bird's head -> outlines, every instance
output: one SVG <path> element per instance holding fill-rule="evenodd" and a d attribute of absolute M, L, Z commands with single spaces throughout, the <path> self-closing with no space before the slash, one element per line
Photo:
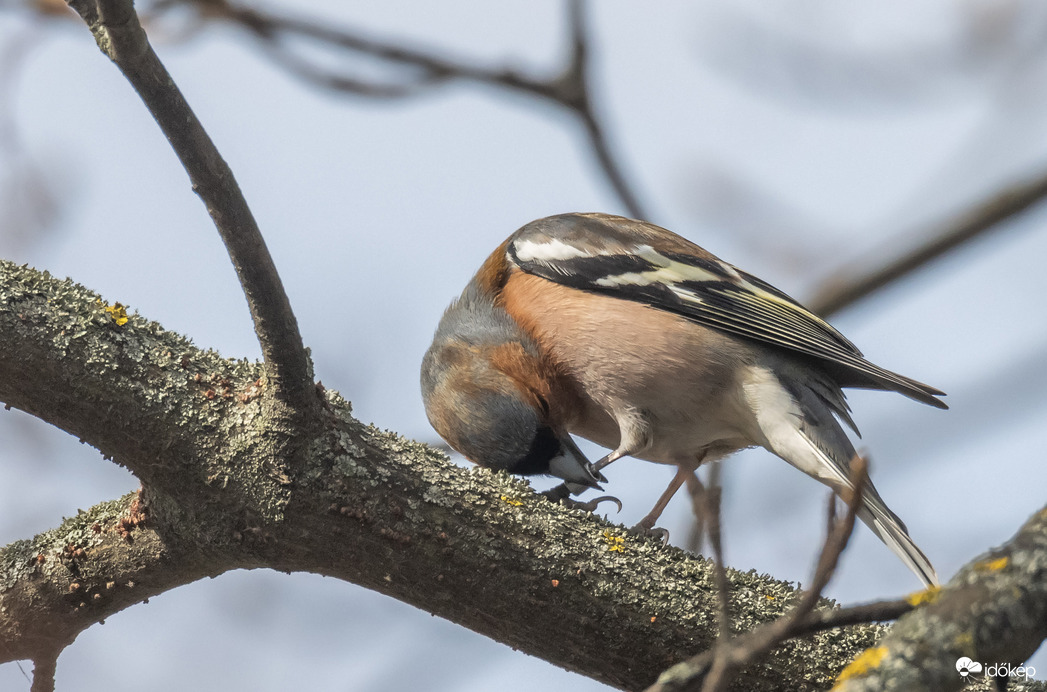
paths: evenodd
<path fill-rule="evenodd" d="M 468 288 L 446 311 L 422 363 L 421 386 L 427 416 L 431 424 L 450 446 L 478 465 L 522 475 L 549 474 L 581 486 L 594 487 L 602 480 L 565 430 L 555 402 L 550 401 L 555 387 L 554 376 L 544 364 L 535 345 L 499 306 Z"/>

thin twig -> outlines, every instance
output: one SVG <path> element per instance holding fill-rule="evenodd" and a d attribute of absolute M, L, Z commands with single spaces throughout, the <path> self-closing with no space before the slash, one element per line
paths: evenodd
<path fill-rule="evenodd" d="M 649 218 L 646 214 L 636 195 L 626 181 L 620 166 L 611 151 L 609 143 L 598 120 L 592 111 L 586 111 L 581 116 L 589 142 L 595 153 L 601 169 L 629 216 L 635 218 L 643 220 Z"/>
<path fill-rule="evenodd" d="M 442 56 L 436 53 L 366 38 L 345 29 L 334 29 L 330 24 L 223 2 L 201 2 L 196 3 L 208 16 L 225 19 L 240 26 L 260 38 L 270 41 L 286 35 L 307 38 L 322 44 L 393 63 L 434 75 L 441 75 L 525 92 L 551 100 L 560 100 L 555 92 L 554 83 L 531 78 L 509 69 L 502 70 L 483 68 L 465 61 Z"/>
<path fill-rule="evenodd" d="M 646 692 L 665 692 L 696 689 L 698 683 L 703 682 L 702 692 L 724 689 L 735 672 L 759 655 L 769 650 L 805 627 L 815 624 L 811 619 L 814 609 L 821 597 L 821 593 L 832 576 L 852 533 L 856 516 L 867 479 L 867 462 L 859 456 L 851 462 L 851 481 L 853 489 L 842 496 L 847 505 L 847 512 L 828 534 L 821 550 L 810 589 L 805 592 L 798 605 L 787 615 L 752 631 L 730 642 L 718 642 L 715 647 L 669 669 Z M 835 497 L 830 497 L 830 512 L 834 511 Z"/>
<path fill-rule="evenodd" d="M 785 638 L 794 638 L 834 628 L 874 622 L 895 620 L 917 607 L 909 599 L 899 599 L 876 602 L 832 610 L 816 611 L 810 613 L 801 620 L 794 621 L 787 631 Z"/>
<path fill-rule="evenodd" d="M 398 83 L 384 83 L 369 81 L 331 72 L 302 59 L 273 39 L 261 37 L 260 42 L 262 49 L 273 61 L 304 80 L 324 89 L 349 93 L 376 99 L 392 99 L 413 97 L 442 78 L 427 74 L 408 82 Z"/>
<path fill-rule="evenodd" d="M 202 14 L 209 18 L 220 18 L 234 23 L 249 31 L 270 48 L 270 53 L 279 65 L 318 85 L 345 92 L 379 98 L 412 96 L 422 92 L 422 88 L 454 80 L 467 81 L 523 93 L 565 108 L 581 123 L 600 170 L 628 215 L 638 218 L 647 218 L 637 194 L 628 183 L 622 166 L 614 153 L 592 102 L 589 66 L 590 42 L 583 0 L 566 0 L 570 48 L 567 64 L 556 76 L 545 80 L 530 77 L 512 69 L 487 68 L 463 60 L 442 56 L 435 52 L 367 38 L 349 30 L 333 28 L 328 24 L 218 0 L 194 0 Z M 367 56 L 416 71 L 411 78 L 403 82 L 383 84 L 353 76 L 340 75 L 312 66 L 283 49 L 273 52 L 271 47 L 283 37 L 301 37 L 354 54 Z M 155 7 L 162 9 L 178 3 L 164 2 Z"/>
<path fill-rule="evenodd" d="M 814 312 L 823 316 L 829 316 L 857 302 L 887 285 L 912 273 L 959 246 L 985 234 L 1003 228 L 1002 222 L 1027 210 L 1047 197 L 1047 175 L 1041 174 L 1012 186 L 979 203 L 936 229 L 921 236 L 929 239 L 911 252 L 885 265 L 868 270 L 852 267 L 837 272 L 836 276 L 826 281 L 808 304 Z"/>
<path fill-rule="evenodd" d="M 716 573 L 716 579 L 721 605 L 718 616 L 720 636 L 726 639 L 731 635 L 729 613 L 729 588 L 724 557 L 722 536 L 721 507 L 722 491 L 720 473 L 721 467 L 717 462 L 709 467 L 708 482 L 705 489 L 703 507 L 705 511 L 703 518 L 709 538 L 711 549 L 717 566 Z"/>
<path fill-rule="evenodd" d="M 728 653 L 732 634 L 730 626 L 729 601 L 729 590 L 722 548 L 721 507 L 720 464 L 710 466 L 708 486 L 703 494 L 703 519 L 715 562 L 715 573 L 720 607 L 718 613 L 718 625 L 719 635 L 713 649 L 713 660 L 709 674 L 706 678 L 701 692 L 718 692 L 728 683 L 730 664 Z"/>
<path fill-rule="evenodd" d="M 702 497 L 705 488 L 695 472 L 687 479 L 687 486 L 692 508 L 693 521 L 684 547 L 689 552 L 697 554 L 701 553 L 705 534 L 702 506 Z M 712 461 L 704 465 L 711 467 L 721 463 L 718 461 Z"/>
<path fill-rule="evenodd" d="M 568 0 L 568 19 L 572 45 L 571 60 L 560 81 L 560 102 L 577 114 L 583 124 L 590 145 L 604 174 L 630 217 L 641 219 L 647 218 L 638 198 L 627 182 L 619 164 L 612 152 L 601 123 L 601 119 L 597 117 L 590 92 L 588 34 L 583 0 Z"/>
<path fill-rule="evenodd" d="M 1046 633 L 1044 614 L 1047 603 L 1047 582 L 1043 578 L 1047 555 L 1047 507 L 1043 507 L 1029 518 L 1011 539 L 970 561 L 957 572 L 946 586 L 914 595 L 922 605 L 899 619 L 866 655 L 857 657 L 839 673 L 833 689 L 850 692 L 888 689 L 905 690 L 925 689 L 948 690 L 969 689 L 970 678 L 960 678 L 956 673 L 957 656 L 976 654 L 979 661 L 1010 662 L 993 671 L 986 664 L 984 674 L 972 676 L 980 689 L 986 689 L 993 677 L 997 691 L 1007 689 L 1008 678 L 1021 690 L 1043 689 L 1047 687 L 1030 680 L 1034 669 L 1018 667 L 1042 646 Z"/>
<path fill-rule="evenodd" d="M 231 171 L 163 65 L 151 48 L 130 0 L 70 0 L 70 4 L 90 27 L 102 51 L 110 57 L 135 89 L 161 128 L 189 175 L 193 189 L 203 200 L 226 246 L 248 303 L 260 345 L 276 395 L 299 412 L 309 411 L 318 405 L 312 375 L 312 368 L 286 293 L 260 231 Z"/>

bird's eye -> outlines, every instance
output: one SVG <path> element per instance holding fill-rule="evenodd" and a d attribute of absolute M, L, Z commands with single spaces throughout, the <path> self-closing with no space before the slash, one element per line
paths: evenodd
<path fill-rule="evenodd" d="M 549 413 L 549 405 L 547 400 L 543 396 L 538 396 L 537 399 L 539 407 L 543 415 L 543 418 L 547 417 Z"/>

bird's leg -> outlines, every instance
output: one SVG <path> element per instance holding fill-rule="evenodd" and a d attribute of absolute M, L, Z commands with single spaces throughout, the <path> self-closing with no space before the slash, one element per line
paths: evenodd
<path fill-rule="evenodd" d="M 669 485 L 662 494 L 652 510 L 632 529 L 633 532 L 648 536 L 659 537 L 665 545 L 668 541 L 669 534 L 667 530 L 655 527 L 655 524 L 672 498 L 679 489 L 689 478 L 695 476 L 692 468 L 682 465 L 677 467 L 677 471 Z"/>
<path fill-rule="evenodd" d="M 604 468 L 624 456 L 635 455 L 649 447 L 651 443 L 651 427 L 647 417 L 640 412 L 631 409 L 627 409 L 616 416 L 620 437 L 618 447 L 593 465 L 593 473 L 598 473 Z"/>
<path fill-rule="evenodd" d="M 608 466 L 615 461 L 629 454 L 627 450 L 618 449 L 613 451 L 593 464 L 592 468 L 594 473 L 598 473 L 604 468 Z"/>
<path fill-rule="evenodd" d="M 579 509 L 590 512 L 594 512 L 600 503 L 605 501 L 616 503 L 619 513 L 622 508 L 621 502 L 613 496 L 602 496 L 586 502 L 582 502 L 575 500 L 569 496 L 579 494 L 588 488 L 580 485 L 566 482 L 541 494 L 553 501 L 574 509 Z M 634 422 L 628 429 L 634 433 L 630 435 L 623 435 L 618 448 L 599 460 L 590 467 L 594 475 L 603 480 L 601 470 L 615 461 L 647 446 L 646 425 L 639 425 Z"/>
<path fill-rule="evenodd" d="M 595 476 L 604 480 L 600 470 L 619 459 L 643 450 L 650 444 L 650 427 L 645 417 L 635 412 L 630 412 L 618 420 L 621 433 L 618 447 L 590 467 Z M 541 494 L 556 502 L 572 508 L 593 512 L 602 501 L 615 502 L 620 513 L 623 504 L 616 498 L 611 496 L 603 496 L 584 503 L 575 500 L 569 496 L 582 493 L 586 488 L 580 485 L 567 482 Z"/>

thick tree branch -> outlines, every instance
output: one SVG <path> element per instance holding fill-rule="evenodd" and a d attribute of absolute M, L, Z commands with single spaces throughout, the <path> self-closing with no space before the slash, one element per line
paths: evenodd
<path fill-rule="evenodd" d="M 102 503 L 63 522 L 60 526 L 26 541 L 17 541 L 0 550 L 0 661 L 33 659 L 37 664 L 56 657 L 82 630 L 127 607 L 173 588 L 230 569 L 236 556 L 226 553 L 219 559 L 205 558 L 192 549 L 173 549 L 155 530 L 142 524 L 146 513 L 137 492 L 113 501 Z M 34 671 L 34 684 L 39 672 Z"/>
<path fill-rule="evenodd" d="M 78 632 L 129 605 L 193 579 L 243 566 L 321 573 L 366 586 L 456 622 L 530 654 L 623 689 L 642 689 L 670 664 L 708 647 L 717 635 L 716 590 L 709 563 L 653 541 L 642 541 L 599 519 L 545 502 L 517 479 L 479 469 L 462 470 L 427 448 L 358 423 L 341 397 L 327 391 L 324 430 L 304 437 L 307 459 L 285 476 L 278 433 L 268 423 L 264 402 L 272 393 L 257 384 L 262 371 L 253 364 L 224 360 L 132 314 L 122 325 L 89 290 L 27 269 L 0 262 L 0 400 L 57 424 L 136 472 L 145 481 L 144 495 L 103 504 L 30 541 L 20 541 L 0 550 L 0 662 L 38 655 L 70 642 Z M 883 628 L 867 625 L 786 644 L 745 669 L 733 689 L 768 690 L 826 688 L 847 659 L 876 640 Z M 732 622 L 743 632 L 784 613 L 799 596 L 789 584 L 730 569 Z"/>
<path fill-rule="evenodd" d="M 277 518 L 288 499 L 283 483 L 281 454 L 290 453 L 283 441 L 295 433 L 269 404 L 273 398 L 258 367 L 244 362 L 228 362 L 212 352 L 201 352 L 186 340 L 102 302 L 95 294 L 73 284 L 57 282 L 44 274 L 0 260 L 0 272 L 6 292 L 0 297 L 0 399 L 69 432 L 133 472 L 148 488 L 173 495 L 191 479 L 215 485 L 213 497 L 193 499 L 215 502 L 224 487 L 235 487 L 241 500 L 255 513 L 267 518 Z M 246 438 L 240 451 L 226 448 L 237 426 L 264 419 L 271 433 L 265 440 Z"/>
<path fill-rule="evenodd" d="M 70 4 L 88 24 L 101 50 L 115 63 L 137 92 L 161 128 L 189 175 L 194 190 L 204 202 L 225 244 L 246 296 L 268 371 L 279 400 L 289 404 L 293 412 L 312 411 L 317 405 L 313 387 L 312 366 L 298 330 L 297 322 L 271 256 L 233 174 L 170 76 L 150 46 L 130 0 L 86 0 L 70 0 Z"/>

